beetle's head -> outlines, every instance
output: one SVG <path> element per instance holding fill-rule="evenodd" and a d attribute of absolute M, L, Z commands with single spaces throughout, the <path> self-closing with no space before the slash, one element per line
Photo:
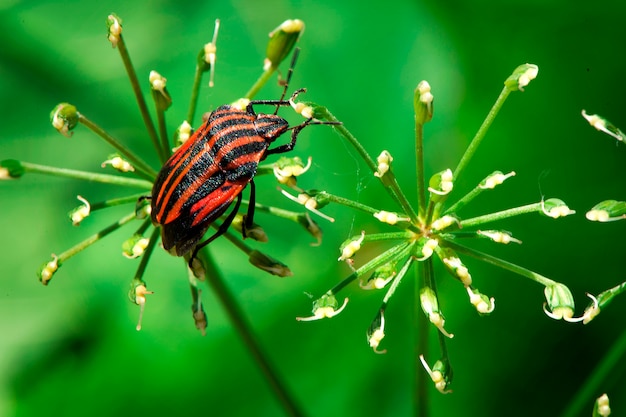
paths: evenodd
<path fill-rule="evenodd" d="M 269 143 L 271 143 L 286 131 L 288 130 L 289 126 L 288 122 L 280 116 L 272 114 L 258 114 L 254 123 L 258 134 L 262 137 Z"/>

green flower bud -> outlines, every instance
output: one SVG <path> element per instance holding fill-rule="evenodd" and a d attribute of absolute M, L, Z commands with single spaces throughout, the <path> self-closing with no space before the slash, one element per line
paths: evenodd
<path fill-rule="evenodd" d="M 374 213 L 373 216 L 382 222 L 390 225 L 394 225 L 400 222 L 409 222 L 410 218 L 397 214 L 397 213 L 381 210 L 381 211 Z"/>
<path fill-rule="evenodd" d="M 143 280 L 134 279 L 131 283 L 130 289 L 128 294 L 129 298 L 133 303 L 137 304 L 140 308 L 138 323 L 136 327 L 137 332 L 141 330 L 143 314 L 144 312 L 146 301 L 146 296 L 155 293 L 147 290 L 146 284 Z"/>
<path fill-rule="evenodd" d="M 558 320 L 562 319 L 569 322 L 583 321 L 583 318 L 574 318 L 574 308 L 575 306 L 573 297 L 568 287 L 563 284 L 555 282 L 545 287 L 544 293 L 547 301 L 544 305 L 544 312 L 551 318 Z"/>
<path fill-rule="evenodd" d="M 385 149 L 377 158 L 377 170 L 374 174 L 374 176 L 381 178 L 389 171 L 391 167 L 391 162 L 394 160 L 390 153 Z"/>
<path fill-rule="evenodd" d="M 67 137 L 71 137 L 72 131 L 78 123 L 79 119 L 79 114 L 75 106 L 67 103 L 59 103 L 52 111 L 50 115 L 53 127 L 60 133 Z"/>
<path fill-rule="evenodd" d="M 444 265 L 448 271 L 452 276 L 460 281 L 465 287 L 469 287 L 472 283 L 472 278 L 467 267 L 464 265 L 456 253 L 452 249 L 446 248 L 441 251 L 440 257 Z"/>
<path fill-rule="evenodd" d="M 524 91 L 523 89 L 537 76 L 538 72 L 538 66 L 531 64 L 524 64 L 517 67 L 509 77 L 505 80 L 504 85 L 511 91 Z"/>
<path fill-rule="evenodd" d="M 597 316 L 601 311 L 604 308 L 612 301 L 614 297 L 620 294 L 626 290 L 626 281 L 620 284 L 601 293 L 596 296 L 590 294 L 586 294 L 591 298 L 592 302 L 590 304 L 585 310 L 583 317 L 583 324 L 587 324 Z"/>
<path fill-rule="evenodd" d="M 366 334 L 369 346 L 373 349 L 375 353 L 382 354 L 386 353 L 386 350 L 378 350 L 378 347 L 385 335 L 384 330 L 385 323 L 384 316 L 384 310 L 381 308 L 370 325 L 368 329 Z"/>
<path fill-rule="evenodd" d="M 365 290 L 380 289 L 384 288 L 396 275 L 397 272 L 396 263 L 395 261 L 391 261 L 375 269 L 369 277 L 366 282 L 360 281 L 360 287 Z"/>
<path fill-rule="evenodd" d="M 422 309 L 432 324 L 439 329 L 441 333 L 447 337 L 452 338 L 454 335 L 447 332 L 444 328 L 445 320 L 438 306 L 438 300 L 436 295 L 432 288 L 424 286 L 420 290 L 420 302 Z"/>
<path fill-rule="evenodd" d="M 593 417 L 608 417 L 611 413 L 609 403 L 609 399 L 606 393 L 598 397 L 594 405 Z"/>
<path fill-rule="evenodd" d="M 507 174 L 503 174 L 501 171 L 496 171 L 486 178 L 479 184 L 479 188 L 484 189 L 492 189 L 501 184 L 507 179 L 517 174 L 513 171 Z"/>
<path fill-rule="evenodd" d="M 414 107 L 416 123 L 422 125 L 430 121 L 433 116 L 433 97 L 429 83 L 426 81 L 421 81 L 417 86 L 414 93 Z"/>
<path fill-rule="evenodd" d="M 301 321 L 312 321 L 327 318 L 331 318 L 341 313 L 348 303 L 348 298 L 345 298 L 343 303 L 340 308 L 335 296 L 332 292 L 328 292 L 318 299 L 313 302 L 313 309 L 312 307 L 313 316 L 307 317 L 297 317 L 296 320 Z"/>
<path fill-rule="evenodd" d="M 512 237 L 511 233 L 506 231 L 490 230 L 483 231 L 477 231 L 478 236 L 487 238 L 497 243 L 507 244 L 511 242 L 521 244 L 522 242 L 516 238 Z"/>
<path fill-rule="evenodd" d="M 267 235 L 264 230 L 259 224 L 253 223 L 250 227 L 246 226 L 245 221 L 246 216 L 241 215 L 237 214 L 231 224 L 235 230 L 239 231 L 245 238 L 249 238 L 256 241 L 264 243 L 269 240 Z"/>
<path fill-rule="evenodd" d="M 128 161 L 123 158 L 118 154 L 111 154 L 101 165 L 102 169 L 108 165 L 111 165 L 112 167 L 120 172 L 132 172 L 136 169 Z"/>
<path fill-rule="evenodd" d="M 438 203 L 445 201 L 448 195 L 453 189 L 453 173 L 449 168 L 432 176 L 430 180 L 428 189 L 431 194 L 431 198 L 433 202 Z"/>
<path fill-rule="evenodd" d="M 254 250 L 249 253 L 249 262 L 256 267 L 269 273 L 281 277 L 288 277 L 293 275 L 292 271 L 284 264 L 277 260 L 257 250 Z"/>
<path fill-rule="evenodd" d="M 415 256 L 417 260 L 422 261 L 428 259 L 432 255 L 434 251 L 438 246 L 438 240 L 429 238 L 423 237 L 418 240 L 417 245 L 415 251 Z"/>
<path fill-rule="evenodd" d="M 626 201 L 606 200 L 595 205 L 591 210 L 586 213 L 586 218 L 591 221 L 606 222 L 626 219 Z"/>
<path fill-rule="evenodd" d="M 452 380 L 453 372 L 448 360 L 446 359 L 438 360 L 431 369 L 425 360 L 423 355 L 420 355 L 420 360 L 422 364 L 434 383 L 437 390 L 442 393 L 445 394 L 452 392 L 448 387 Z"/>
<path fill-rule="evenodd" d="M 135 214 L 137 219 L 145 219 L 149 217 L 151 212 L 151 207 L 150 200 L 147 198 L 139 198 L 135 206 Z"/>
<path fill-rule="evenodd" d="M 137 258 L 143 254 L 150 240 L 146 238 L 140 234 L 135 234 L 122 243 L 122 255 L 128 259 L 132 259 Z"/>
<path fill-rule="evenodd" d="M 456 216 L 450 215 L 445 215 L 437 219 L 431 223 L 431 228 L 436 231 L 441 231 L 449 228 L 452 226 L 456 226 L 452 229 L 456 229 L 460 227 L 460 220 Z"/>
<path fill-rule="evenodd" d="M 270 39 L 267 46 L 264 68 L 266 70 L 270 68 L 277 68 L 280 63 L 287 57 L 304 29 L 304 23 L 298 19 L 291 19 L 285 21 L 269 34 Z"/>
<path fill-rule="evenodd" d="M 149 80 L 153 97 L 154 100 L 158 109 L 164 111 L 168 109 L 172 104 L 172 100 L 166 88 L 166 78 L 162 76 L 156 71 L 151 71 L 149 75 Z"/>
<path fill-rule="evenodd" d="M 481 293 L 476 289 L 469 286 L 466 288 L 469 296 L 470 302 L 476 309 L 480 315 L 487 315 L 493 312 L 495 308 L 495 299 L 492 297 L 490 298 L 485 295 Z"/>
<path fill-rule="evenodd" d="M 77 207 L 69 212 L 68 215 L 74 226 L 78 226 L 84 219 L 90 215 L 91 208 L 89 202 L 85 199 L 79 195 L 77 199 L 83 203 L 82 205 Z"/>
<path fill-rule="evenodd" d="M 311 242 L 311 246 L 319 246 L 321 243 L 323 234 L 322 230 L 319 226 L 310 216 L 307 211 L 298 215 L 297 222 L 306 229 L 308 233 L 312 235 L 317 241 L 312 243 Z"/>
<path fill-rule="evenodd" d="M 309 157 L 306 166 L 299 157 L 281 157 L 273 166 L 273 171 L 275 176 L 279 183 L 287 186 L 293 188 L 296 186 L 296 177 L 305 173 L 311 166 L 313 158 Z"/>
<path fill-rule="evenodd" d="M 38 271 L 37 275 L 40 281 L 43 285 L 47 285 L 52 278 L 54 274 L 58 269 L 61 265 L 58 256 L 52 254 L 52 260 L 43 264 Z"/>
<path fill-rule="evenodd" d="M 365 233 L 363 230 L 360 237 L 353 237 L 343 242 L 340 247 L 341 256 L 338 259 L 338 261 L 344 261 L 352 258 L 355 253 L 360 249 L 362 244 L 365 237 Z"/>
<path fill-rule="evenodd" d="M 591 126 L 600 131 L 611 136 L 619 141 L 626 142 L 626 134 L 612 124 L 607 120 L 597 115 L 589 115 L 582 109 L 582 116 L 588 121 Z"/>
<path fill-rule="evenodd" d="M 21 177 L 26 172 L 20 161 L 11 159 L 10 159 L 0 161 L 0 180 L 16 179 Z"/>
<path fill-rule="evenodd" d="M 553 198 L 543 201 L 542 202 L 542 210 L 543 214 L 547 216 L 555 219 L 566 216 L 570 215 L 575 214 L 575 211 L 570 209 L 562 200 Z"/>
<path fill-rule="evenodd" d="M 111 43 L 113 48 L 117 48 L 116 47 L 121 38 L 122 28 L 122 20 L 115 14 L 110 14 L 107 18 L 106 22 L 108 33 L 107 37 Z"/>

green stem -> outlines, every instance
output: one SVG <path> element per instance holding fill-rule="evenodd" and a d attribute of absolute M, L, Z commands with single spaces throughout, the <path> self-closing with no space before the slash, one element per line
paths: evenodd
<path fill-rule="evenodd" d="M 491 222 L 524 214 L 542 211 L 542 203 L 533 203 L 527 205 L 509 209 L 480 216 L 469 219 L 461 220 L 461 227 L 471 227 Z"/>
<path fill-rule="evenodd" d="M 138 199 L 145 196 L 145 193 L 141 193 L 125 197 L 115 198 L 108 200 L 95 203 L 90 205 L 91 210 L 92 212 L 96 210 L 102 209 L 119 205 L 134 203 L 136 203 Z"/>
<path fill-rule="evenodd" d="M 245 95 L 244 97 L 250 100 L 254 99 L 253 98 L 268 81 L 276 70 L 276 67 L 271 66 L 265 70 L 250 89 Z"/>
<path fill-rule="evenodd" d="M 164 164 L 167 160 L 171 152 L 171 147 L 169 142 L 166 124 L 165 117 L 165 113 L 163 109 L 159 108 L 158 102 L 156 111 L 158 127 L 159 127 L 159 135 L 161 140 L 159 150 L 159 155 L 162 163 Z"/>
<path fill-rule="evenodd" d="M 595 399 L 602 393 L 602 385 L 613 377 L 617 377 L 619 368 L 623 373 L 624 365 L 624 360 L 626 360 L 626 331 L 625 329 L 614 343 L 611 348 L 577 392 L 572 396 L 572 400 L 561 415 L 561 417 L 573 417 L 583 415 L 589 412 Z"/>
<path fill-rule="evenodd" d="M 517 265 L 485 253 L 458 244 L 447 240 L 441 244 L 452 249 L 459 253 L 465 254 L 493 265 L 530 279 L 546 287 L 556 284 L 554 281 L 544 276 Z"/>
<path fill-rule="evenodd" d="M 482 124 L 469 145 L 454 172 L 453 178 L 456 181 L 475 153 L 482 140 L 485 136 L 493 121 L 502 107 L 511 91 L 506 86 L 501 92 Z"/>
<path fill-rule="evenodd" d="M 156 245 L 159 240 L 160 234 L 160 228 L 155 228 L 152 233 L 150 237 L 149 242 L 144 251 L 141 258 L 139 265 L 134 278 L 137 281 L 142 281 L 145 270 L 149 262 L 150 257 Z"/>
<path fill-rule="evenodd" d="M 419 356 L 429 357 L 428 353 L 429 343 L 429 322 L 426 316 L 424 315 L 420 305 L 420 293 L 422 285 L 428 280 L 432 280 L 432 278 L 426 278 L 429 274 L 427 262 L 419 262 L 415 270 L 414 300 L 413 305 L 414 336 L 415 340 L 414 345 L 414 364 L 415 382 L 413 404 L 414 402 L 415 415 L 419 417 L 427 417 L 429 414 L 428 380 L 427 375 L 422 366 Z"/>
<path fill-rule="evenodd" d="M 196 66 L 190 102 L 188 111 L 187 120 L 188 123 L 193 126 L 193 121 L 195 116 L 201 83 L 203 71 L 199 63 Z"/>
<path fill-rule="evenodd" d="M 404 264 L 400 270 L 394 278 L 392 283 L 386 293 L 384 297 L 382 303 L 384 309 L 393 295 L 394 294 L 402 279 L 406 274 L 408 270 L 414 261 L 414 257 L 408 257 Z"/>
<path fill-rule="evenodd" d="M 214 262 L 207 249 L 205 247 L 198 255 L 206 267 L 206 278 L 214 293 L 220 301 L 232 324 L 252 356 L 255 362 L 266 378 L 270 387 L 278 399 L 287 414 L 291 416 L 302 416 L 306 415 L 300 409 L 295 399 L 277 372 L 266 353 L 261 346 L 259 341 L 239 304 L 225 284 L 220 272 Z"/>
<path fill-rule="evenodd" d="M 336 295 L 345 287 L 359 277 L 384 264 L 396 259 L 402 258 L 408 255 L 412 250 L 414 246 L 414 243 L 403 242 L 403 243 L 397 245 L 377 256 L 356 270 L 350 275 L 333 287 L 329 292 Z"/>
<path fill-rule="evenodd" d="M 137 174 L 148 180 L 155 180 L 157 173 L 149 165 L 136 155 L 128 148 L 109 134 L 103 129 L 79 112 L 79 122 L 84 125 L 99 136 L 116 149 L 131 163 L 136 170 Z"/>
<path fill-rule="evenodd" d="M 420 218 L 424 221 L 424 215 L 426 204 L 426 184 L 424 164 L 423 135 L 423 124 L 416 119 L 415 127 L 416 133 L 415 149 L 416 155 L 416 176 L 417 188 L 418 210 Z"/>
<path fill-rule="evenodd" d="M 23 162 L 19 162 L 26 172 L 36 173 L 90 181 L 103 183 L 107 184 L 118 185 L 148 189 L 152 188 L 153 184 L 149 181 L 105 174 L 92 173 L 83 171 L 61 168 Z"/>
<path fill-rule="evenodd" d="M 67 250 L 58 255 L 58 261 L 59 265 L 93 244 L 100 240 L 112 232 L 118 229 L 135 218 L 135 213 L 133 212 L 114 223 L 106 227 L 99 232 L 91 236 Z"/>
<path fill-rule="evenodd" d="M 136 100 L 140 110 L 141 115 L 148 132 L 150 138 L 156 151 L 160 154 L 159 151 L 160 147 L 157 133 L 153 122 L 150 116 L 146 102 L 142 93 L 138 79 L 130 58 L 123 36 L 120 33 L 117 46 L 126 71 L 128 75 Z"/>

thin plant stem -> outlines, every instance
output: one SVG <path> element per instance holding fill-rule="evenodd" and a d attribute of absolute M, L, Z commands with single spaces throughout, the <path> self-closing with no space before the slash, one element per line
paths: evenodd
<path fill-rule="evenodd" d="M 249 351 L 253 359 L 262 372 L 286 413 L 290 416 L 304 416 L 305 414 L 300 408 L 292 394 L 289 390 L 266 354 L 239 304 L 225 284 L 220 272 L 216 266 L 206 247 L 198 255 L 204 264 L 206 269 L 206 278 L 214 293 L 216 295 L 234 327 Z"/>
<path fill-rule="evenodd" d="M 160 228 L 155 228 L 150 236 L 148 244 L 145 249 L 143 253 L 137 270 L 135 274 L 135 280 L 142 280 L 146 268 L 149 262 L 150 257 L 156 245 L 160 238 Z"/>
<path fill-rule="evenodd" d="M 154 180 L 157 174 L 151 167 L 138 156 L 123 144 L 109 134 L 102 128 L 80 113 L 78 113 L 80 123 L 81 123 L 99 136 L 121 153 L 133 166 L 136 170 L 137 174 L 149 180 Z"/>
<path fill-rule="evenodd" d="M 624 330 L 601 361 L 586 379 L 584 383 L 576 393 L 572 396 L 572 400 L 561 415 L 561 417 L 572 417 L 584 415 L 586 409 L 590 409 L 595 398 L 599 396 L 602 384 L 611 378 L 616 378 L 616 369 L 621 368 L 623 373 L 624 366 L 619 366 L 626 358 L 626 330 Z"/>
<path fill-rule="evenodd" d="M 196 66 L 190 102 L 187 117 L 187 122 L 193 126 L 193 123 L 197 106 L 202 77 L 203 71 L 199 63 Z"/>
<path fill-rule="evenodd" d="M 139 193 L 141 194 L 136 194 L 125 197 L 121 197 L 103 201 L 91 204 L 90 207 L 92 212 L 96 210 L 102 209 L 119 205 L 128 204 L 137 202 L 139 198 L 143 197 L 147 194 L 143 193 Z"/>
<path fill-rule="evenodd" d="M 508 87 L 504 87 L 482 124 L 469 145 L 456 168 L 453 174 L 454 180 L 457 180 L 461 173 L 465 168 L 471 159 L 487 132 L 493 121 L 502 107 L 511 91 Z"/>
<path fill-rule="evenodd" d="M 78 179 L 114 185 L 119 185 L 147 189 L 151 189 L 153 185 L 150 181 L 105 174 L 101 174 L 82 171 L 55 167 L 36 164 L 25 162 L 20 162 L 21 166 L 24 168 L 25 172 L 37 173 L 69 178 Z"/>
<path fill-rule="evenodd" d="M 157 120 L 159 131 L 159 135 L 161 140 L 160 145 L 160 151 L 159 153 L 162 163 L 165 163 L 171 152 L 171 147 L 169 143 L 168 135 L 167 130 L 165 118 L 165 112 L 159 108 L 157 103 L 156 115 L 157 113 Z"/>
<path fill-rule="evenodd" d="M 423 313 L 420 306 L 420 291 L 427 279 L 428 272 L 427 270 L 428 266 L 426 262 L 418 262 L 415 269 L 414 295 L 413 310 L 414 332 L 414 374 L 415 382 L 413 403 L 416 417 L 427 417 L 429 413 L 428 382 L 426 375 L 418 356 L 423 355 L 428 358 L 429 328 L 429 322 Z"/>
<path fill-rule="evenodd" d="M 424 161 L 423 138 L 423 124 L 417 121 L 415 126 L 416 134 L 415 148 L 416 156 L 416 176 L 417 188 L 418 210 L 419 217 L 423 222 L 426 203 L 426 194 Z"/>
<path fill-rule="evenodd" d="M 160 149 L 158 137 L 154 124 L 152 120 L 145 100 L 134 68 L 131 61 L 123 36 L 120 34 L 117 46 L 126 71 L 128 76 L 143 120 L 151 140 L 156 151 L 160 154 Z"/>
<path fill-rule="evenodd" d="M 542 211 L 542 203 L 533 203 L 527 205 L 513 208 L 476 217 L 470 219 L 462 220 L 460 224 L 463 227 L 471 227 L 491 222 L 524 214 Z"/>
<path fill-rule="evenodd" d="M 480 260 L 530 279 L 538 283 L 547 287 L 555 284 L 554 281 L 544 276 L 517 265 L 477 250 L 446 240 L 442 245 L 444 245 L 456 251 L 456 252 L 468 255 Z"/>

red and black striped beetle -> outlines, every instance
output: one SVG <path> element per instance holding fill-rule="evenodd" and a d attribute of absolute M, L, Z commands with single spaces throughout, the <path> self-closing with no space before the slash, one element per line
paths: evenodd
<path fill-rule="evenodd" d="M 197 251 L 224 233 L 232 222 L 239 209 L 244 188 L 250 184 L 250 202 L 244 224 L 244 231 L 252 225 L 255 200 L 254 178 L 259 163 L 269 155 L 288 152 L 295 146 L 299 132 L 308 124 L 327 124 L 310 118 L 298 125 L 290 127 L 287 121 L 276 114 L 281 106 L 291 106 L 291 102 L 303 89 L 296 91 L 289 100 L 284 100 L 293 68 L 298 52 L 296 48 L 280 100 L 251 100 L 244 111 L 228 105 L 224 105 L 211 112 L 205 123 L 169 158 L 160 171 L 153 186 L 151 198 L 151 216 L 154 224 L 161 226 L 163 247 L 169 252 L 177 256 L 184 256 L 193 250 L 189 263 L 195 258 Z M 226 212 L 231 203 L 236 200 L 235 206 L 214 234 L 204 241 L 200 241 L 210 225 Z M 292 130 L 290 142 L 270 149 L 270 145 L 288 130 Z M 277 106 L 274 114 L 255 113 L 255 105 L 268 105 Z"/>

